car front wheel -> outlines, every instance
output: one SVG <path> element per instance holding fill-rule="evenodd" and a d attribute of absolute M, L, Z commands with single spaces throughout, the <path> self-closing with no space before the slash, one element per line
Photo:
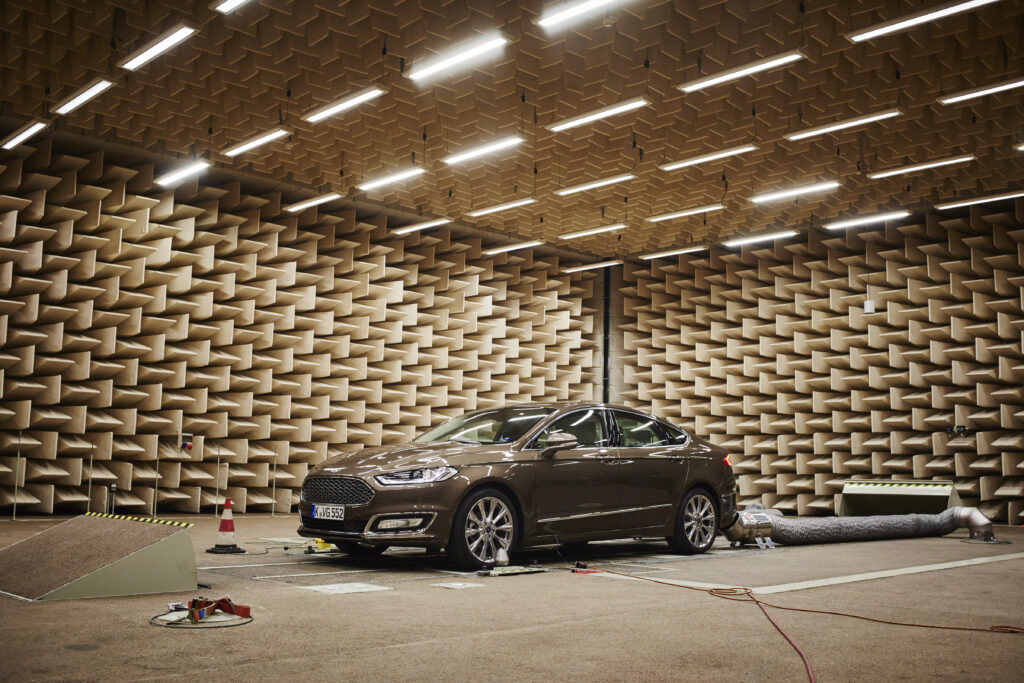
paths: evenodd
<path fill-rule="evenodd" d="M 473 493 L 461 503 L 456 513 L 448 546 L 448 553 L 459 567 L 470 570 L 491 567 L 497 564 L 498 554 L 501 548 L 510 553 L 517 539 L 518 525 L 513 502 L 503 493 L 495 489 L 485 488 Z"/>
<path fill-rule="evenodd" d="M 703 553 L 713 545 L 718 529 L 717 510 L 710 494 L 705 489 L 691 489 L 684 497 L 678 513 L 673 535 L 667 539 L 673 550 L 679 553 L 689 555 Z"/>

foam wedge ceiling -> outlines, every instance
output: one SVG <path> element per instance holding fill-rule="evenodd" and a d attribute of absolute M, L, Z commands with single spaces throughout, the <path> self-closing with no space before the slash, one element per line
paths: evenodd
<path fill-rule="evenodd" d="M 781 226 L 793 226 L 891 207 L 920 207 L 940 200 L 1017 188 L 1024 177 L 1024 154 L 1015 148 L 1024 134 L 1020 89 L 952 105 L 940 104 L 938 97 L 1023 76 L 1024 5 L 1016 1 L 997 2 L 895 34 L 854 44 L 847 33 L 923 9 L 918 2 L 869 1 L 669 2 L 634 0 L 562 31 L 546 31 L 534 23 L 546 3 L 477 1 L 429 2 L 255 0 L 223 16 L 204 3 L 48 0 L 7 0 L 0 13 L 3 118 L 13 124 L 48 114 L 53 106 L 100 76 L 113 77 L 114 87 L 48 128 L 141 148 L 182 159 L 200 156 L 226 168 L 281 181 L 296 200 L 324 191 L 508 233 L 512 239 L 537 239 L 558 245 L 562 234 L 622 221 L 624 229 L 572 242 L 598 257 L 635 254 Z M 407 77 L 411 69 L 460 42 L 496 29 L 510 41 L 501 52 L 468 70 L 421 85 Z M 786 67 L 686 94 L 677 85 L 794 49 L 806 57 Z M 129 55 L 182 21 L 196 27 L 199 34 L 133 73 L 116 66 Z M 344 95 L 374 84 L 388 93 L 343 115 L 312 125 L 301 116 Z M 638 110 L 573 130 L 552 132 L 547 125 L 639 96 L 651 103 Z M 764 206 L 749 200 L 758 193 L 821 180 L 839 180 L 839 189 L 824 195 Z M 525 140 L 513 151 L 450 167 L 442 159 L 475 143 L 515 134 Z M 787 134 L 892 108 L 901 115 L 832 134 L 789 142 Z M 872 181 L 871 172 L 968 153 L 973 162 Z M 418 178 L 365 195 L 359 183 L 416 163 L 426 171 Z M 660 170 L 664 164 L 748 144 L 758 148 L 748 153 L 674 171 Z M 239 142 L 279 126 L 290 135 L 231 159 L 221 153 Z M 644 217 L 721 202 L 723 210 L 664 223 L 646 223 Z M 636 178 L 601 189 L 560 197 L 555 190 L 623 173 Z M 467 212 L 521 198 L 538 200 L 521 208 L 476 219 Z"/>

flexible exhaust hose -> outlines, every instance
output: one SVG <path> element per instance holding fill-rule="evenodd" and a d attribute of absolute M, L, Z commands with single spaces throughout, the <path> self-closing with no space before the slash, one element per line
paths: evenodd
<path fill-rule="evenodd" d="M 757 536 L 770 536 L 774 542 L 790 545 L 863 541 L 946 535 L 959 528 L 970 528 L 972 539 L 994 540 L 991 521 L 975 508 L 955 507 L 936 515 L 916 514 L 857 517 L 808 518 L 797 519 L 768 514 L 764 509 L 749 509 L 739 513 L 735 523 L 723 531 L 730 541 L 741 543 L 754 541 Z"/>

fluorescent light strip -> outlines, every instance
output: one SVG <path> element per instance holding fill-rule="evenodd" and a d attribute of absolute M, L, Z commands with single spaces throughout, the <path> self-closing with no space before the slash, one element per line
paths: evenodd
<path fill-rule="evenodd" d="M 582 115 L 561 121 L 546 127 L 553 132 L 558 132 L 578 127 L 605 118 L 635 110 L 648 105 L 648 101 L 643 98 L 636 98 L 622 103 L 595 110 Z"/>
<path fill-rule="evenodd" d="M 156 179 L 155 182 L 163 186 L 171 185 L 188 176 L 200 173 L 210 166 L 210 162 L 198 161 L 164 175 Z"/>
<path fill-rule="evenodd" d="M 816 193 L 838 188 L 840 184 L 836 181 L 824 182 L 797 187 L 792 189 L 766 193 L 754 196 L 749 200 L 755 203 L 769 202 L 794 196 Z"/>
<path fill-rule="evenodd" d="M 793 141 L 821 135 L 894 117 L 901 116 L 902 112 L 896 109 L 886 111 L 845 120 L 834 123 L 803 130 L 797 133 L 788 134 L 784 136 L 787 140 Z"/>
<path fill-rule="evenodd" d="M 372 87 L 355 94 L 338 100 L 323 107 L 315 109 L 303 116 L 303 120 L 311 123 L 315 123 L 350 109 L 360 104 L 376 98 L 385 93 L 386 91 L 378 87 Z"/>
<path fill-rule="evenodd" d="M 849 40 L 855 43 L 898 32 L 911 28 L 915 26 L 955 14 L 968 11 L 997 1 L 999 0 L 970 0 L 972 1 L 951 3 L 944 6 L 905 16 L 897 19 L 872 26 L 862 30 L 847 34 Z"/>
<path fill-rule="evenodd" d="M 659 258 L 691 253 L 708 249 L 708 246 L 696 246 L 653 253 L 639 256 L 640 259 L 645 260 L 650 260 Z"/>
<path fill-rule="evenodd" d="M 40 121 L 33 121 L 19 129 L 6 138 L 0 146 L 7 151 L 16 148 L 34 135 L 47 127 L 48 123 Z"/>
<path fill-rule="evenodd" d="M 624 262 L 620 259 L 594 263 L 568 268 L 564 268 L 560 271 L 566 274 L 601 268 L 609 267 L 622 264 Z"/>
<path fill-rule="evenodd" d="M 952 104 L 1016 88 L 1024 87 L 1024 77 L 990 86 L 986 86 L 952 95 L 947 97 L 938 98 L 939 102 L 945 105 Z"/>
<path fill-rule="evenodd" d="M 423 168 L 417 167 L 378 178 L 357 186 L 360 189 L 366 191 L 414 177 L 419 175 L 425 172 Z"/>
<path fill-rule="evenodd" d="M 565 188 L 555 191 L 555 194 L 559 196 L 565 196 L 609 185 L 633 179 L 637 176 L 631 174 L 620 175 L 580 185 Z"/>
<path fill-rule="evenodd" d="M 248 0 L 224 0 L 224 1 L 214 6 L 215 10 L 225 14 L 233 11 L 250 1 Z"/>
<path fill-rule="evenodd" d="M 67 114 L 81 106 L 101 93 L 113 85 L 113 82 L 105 79 L 100 80 L 80 91 L 53 109 L 54 112 L 61 115 Z"/>
<path fill-rule="evenodd" d="M 483 208 L 479 210 L 468 212 L 467 216 L 474 217 L 478 217 L 516 208 L 535 203 L 537 200 L 529 198 Z"/>
<path fill-rule="evenodd" d="M 185 40 L 195 33 L 196 29 L 188 26 L 180 25 L 170 31 L 127 58 L 118 65 L 127 70 L 134 71 Z"/>
<path fill-rule="evenodd" d="M 713 204 L 675 212 L 651 216 L 644 219 L 648 222 L 658 222 L 700 214 L 721 210 L 725 207 L 720 204 Z"/>
<path fill-rule="evenodd" d="M 865 216 L 857 218 L 830 223 L 824 225 L 825 228 L 831 230 L 837 230 L 880 223 L 907 217 L 911 215 L 911 212 L 906 210 L 894 212 Z"/>
<path fill-rule="evenodd" d="M 429 61 L 423 66 L 419 68 L 414 68 L 408 75 L 408 79 L 419 80 L 436 73 L 457 66 L 463 66 L 467 60 L 504 46 L 510 41 L 498 33 L 490 33 L 476 40 L 471 41 L 441 55 L 437 58 Z"/>
<path fill-rule="evenodd" d="M 487 255 L 494 255 L 541 245 L 544 242 L 539 240 L 534 240 L 491 249 L 484 252 Z"/>
<path fill-rule="evenodd" d="M 733 148 L 713 153 L 666 164 L 659 167 L 662 171 L 670 171 L 721 159 L 753 151 L 758 148 L 754 145 L 746 145 L 739 147 Z"/>
<path fill-rule="evenodd" d="M 393 233 L 397 235 L 403 235 L 451 223 L 451 219 L 443 218 L 418 223 L 394 230 Z"/>
<path fill-rule="evenodd" d="M 898 175 L 907 174 L 928 169 L 972 161 L 976 158 L 974 155 L 962 155 L 919 164 L 895 168 L 884 171 L 868 174 L 868 179 L 880 179 Z"/>
<path fill-rule="evenodd" d="M 609 232 L 616 231 L 625 228 L 627 224 L 621 223 L 589 229 L 563 234 L 558 236 L 558 239 L 565 240 L 579 238 Z"/>
<path fill-rule="evenodd" d="M 540 18 L 536 20 L 537 24 L 547 29 L 563 24 L 590 12 L 611 4 L 621 3 L 626 0 L 586 0 L 568 5 L 563 4 L 559 5 L 559 9 L 554 11 L 548 10 L 544 12 Z"/>
<path fill-rule="evenodd" d="M 1024 143 L 1023 143 L 1016 145 L 1015 148 L 1016 150 L 1024 152 Z"/>
<path fill-rule="evenodd" d="M 735 247 L 753 243 L 780 239 L 794 236 L 798 234 L 794 229 L 787 231 L 783 231 L 757 236 L 737 239 L 723 242 L 723 245 L 727 247 Z"/>
<path fill-rule="evenodd" d="M 464 152 L 449 156 L 443 159 L 444 162 L 451 165 L 472 159 L 497 151 L 518 145 L 523 142 L 523 138 L 516 136 L 511 136 L 470 149 Z"/>
<path fill-rule="evenodd" d="M 229 157 L 233 157 L 289 134 L 289 131 L 282 129 L 276 129 L 270 132 L 251 139 L 233 148 L 224 151 L 223 154 Z"/>
<path fill-rule="evenodd" d="M 298 213 L 306 209 L 330 202 L 341 197 L 340 193 L 330 193 L 332 194 L 325 195 L 301 202 L 289 206 L 286 210 L 293 213 Z"/>
<path fill-rule="evenodd" d="M 968 200 L 942 204 L 934 206 L 938 210 L 948 210 L 986 203 L 994 202 L 1004 200 L 1024 197 L 1024 190 L 1002 194 L 986 196 Z"/>
<path fill-rule="evenodd" d="M 793 51 L 757 61 L 707 77 L 696 80 L 677 86 L 680 90 L 688 93 L 717 85 L 798 61 L 804 59 L 804 55 L 797 51 Z"/>

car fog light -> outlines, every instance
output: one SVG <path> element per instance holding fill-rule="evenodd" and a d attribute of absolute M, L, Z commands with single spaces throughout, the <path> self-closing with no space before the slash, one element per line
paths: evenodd
<path fill-rule="evenodd" d="M 377 524 L 377 530 L 395 530 L 415 528 L 422 524 L 424 518 L 418 517 L 408 517 L 404 518 L 397 518 L 380 520 Z"/>

